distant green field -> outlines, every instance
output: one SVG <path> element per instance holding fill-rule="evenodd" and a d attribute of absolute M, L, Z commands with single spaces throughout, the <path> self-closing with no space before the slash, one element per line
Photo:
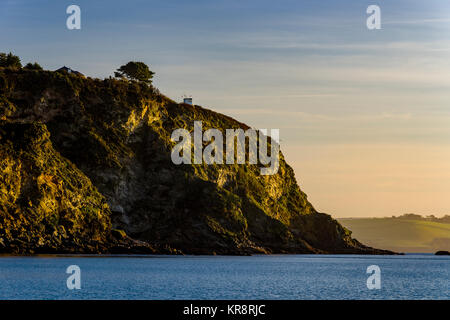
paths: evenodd
<path fill-rule="evenodd" d="M 352 231 L 352 236 L 364 244 L 374 247 L 384 249 L 400 252 L 435 252 L 439 250 L 450 250 L 450 223 L 445 223 L 419 220 L 415 220 L 392 218 L 339 218 L 338 221 L 348 229 Z"/>

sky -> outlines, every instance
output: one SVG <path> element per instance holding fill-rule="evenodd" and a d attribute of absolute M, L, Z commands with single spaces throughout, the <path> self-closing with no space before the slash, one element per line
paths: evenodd
<path fill-rule="evenodd" d="M 0 0 L 0 51 L 18 54 L 24 63 L 38 61 L 44 68 L 53 70 L 65 65 L 92 77 L 109 77 L 121 65 L 131 60 L 146 62 L 155 73 L 154 83 L 164 94 L 175 100 L 181 100 L 182 94 L 193 95 L 194 103 L 231 116 L 256 128 L 280 129 L 281 149 L 289 164 L 294 168 L 298 183 L 318 211 L 330 213 L 335 217 L 369 217 L 397 215 L 409 212 L 441 216 L 450 212 L 450 1 L 434 0 L 421 1 L 411 0 L 368 1 L 360 0 L 319 1 L 213 0 L 172 1 L 132 0 L 126 1 Z M 81 9 L 81 30 L 68 30 L 66 26 L 66 7 L 76 3 Z M 377 4 L 381 10 L 381 30 L 369 30 L 366 25 L 367 6 Z"/>

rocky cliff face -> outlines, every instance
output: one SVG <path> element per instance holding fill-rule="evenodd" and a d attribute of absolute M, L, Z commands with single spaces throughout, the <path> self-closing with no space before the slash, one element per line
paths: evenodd
<path fill-rule="evenodd" d="M 4 69 L 0 71 L 0 137 L 1 141 L 0 180 L 0 251 L 19 251 L 126 252 L 130 250 L 147 252 L 213 254 L 288 253 L 388 253 L 367 247 L 351 238 L 351 233 L 328 215 L 316 212 L 297 184 L 292 168 L 287 165 L 281 154 L 279 173 L 269 176 L 261 176 L 258 165 L 174 165 L 169 154 L 175 143 L 170 139 L 173 129 L 184 128 L 192 132 L 194 121 L 202 121 L 203 129 L 216 128 L 220 130 L 249 127 L 231 118 L 197 106 L 177 104 L 144 85 L 111 79 L 99 80 L 45 71 L 15 71 Z"/>
<path fill-rule="evenodd" d="M 1 246 L 10 248 L 12 252 L 45 251 L 54 248 L 63 251 L 68 251 L 74 242 L 81 252 L 94 252 L 103 250 L 107 241 L 108 231 L 111 227 L 110 210 L 104 198 L 99 193 L 86 176 L 70 162 L 53 149 L 52 144 L 49 139 L 50 135 L 43 124 L 33 123 L 31 124 L 4 124 L 0 126 L 0 155 L 1 173 L 0 180 L 1 192 L 0 197 Z"/>

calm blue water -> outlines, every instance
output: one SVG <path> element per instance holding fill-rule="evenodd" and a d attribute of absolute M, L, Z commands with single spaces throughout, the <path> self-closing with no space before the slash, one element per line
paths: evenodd
<path fill-rule="evenodd" d="M 449 280 L 450 256 L 419 255 L 391 256 L 327 255 L 283 255 L 240 257 L 222 256 L 147 256 L 82 257 L 78 256 L 66 257 L 47 256 L 43 257 L 0 257 L 0 299 L 450 299 L 450 285 Z M 68 290 L 66 284 L 66 268 L 70 265 L 78 265 L 81 269 L 81 290 Z M 381 269 L 381 290 L 368 290 L 366 284 L 367 277 L 366 268 L 370 265 L 378 265 Z"/>

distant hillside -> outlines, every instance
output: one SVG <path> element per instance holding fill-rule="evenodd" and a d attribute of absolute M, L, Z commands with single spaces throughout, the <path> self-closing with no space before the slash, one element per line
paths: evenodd
<path fill-rule="evenodd" d="M 437 218 L 433 216 L 425 217 L 412 214 L 407 214 L 399 217 L 381 218 L 342 218 L 337 220 L 347 228 L 353 231 L 352 236 L 366 244 L 375 247 L 380 247 L 399 252 L 435 252 L 439 250 L 450 250 L 450 216 L 446 216 L 442 218 Z"/>

